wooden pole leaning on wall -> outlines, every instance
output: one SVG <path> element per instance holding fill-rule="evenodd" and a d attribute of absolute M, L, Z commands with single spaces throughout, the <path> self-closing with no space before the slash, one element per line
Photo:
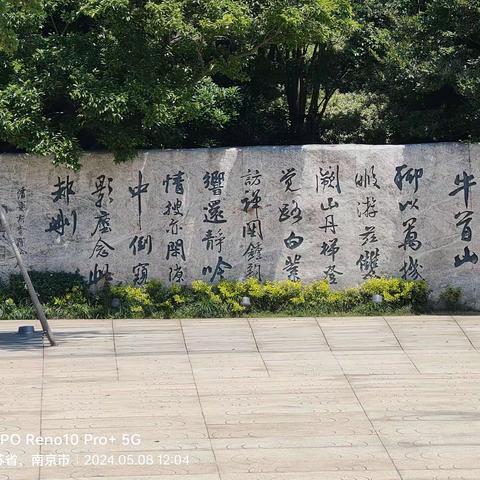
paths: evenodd
<path fill-rule="evenodd" d="M 13 250 L 19 267 L 30 296 L 32 302 L 36 311 L 39 320 L 42 326 L 43 332 L 49 341 L 51 346 L 55 346 L 58 345 L 50 328 L 42 306 L 39 301 L 37 294 L 34 288 L 25 266 L 19 250 L 15 242 L 6 218 L 5 211 L 6 211 L 2 205 L 0 208 L 0 224 L 6 235 L 8 241 Z"/>

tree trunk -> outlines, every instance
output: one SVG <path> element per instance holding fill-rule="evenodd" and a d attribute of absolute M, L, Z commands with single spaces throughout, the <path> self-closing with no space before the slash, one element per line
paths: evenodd
<path fill-rule="evenodd" d="M 312 92 L 311 94 L 310 103 L 306 119 L 305 131 L 306 135 L 306 141 L 309 143 L 318 143 L 319 139 L 319 123 L 318 112 L 319 106 L 320 86 L 320 82 L 316 81 L 313 86 Z"/>
<path fill-rule="evenodd" d="M 285 88 L 289 112 L 289 116 L 290 126 L 289 130 L 290 142 L 298 144 L 304 142 L 304 136 L 305 114 L 307 94 L 305 84 L 305 62 L 304 55 L 301 49 L 297 49 L 286 53 L 285 70 Z"/>

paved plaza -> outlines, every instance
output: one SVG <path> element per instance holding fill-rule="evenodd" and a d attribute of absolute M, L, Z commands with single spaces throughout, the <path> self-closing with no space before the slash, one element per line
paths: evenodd
<path fill-rule="evenodd" d="M 480 472 L 480 316 L 423 316 L 413 317 L 142 320 L 58 320 L 50 322 L 61 344 L 56 348 L 44 347 L 40 337 L 20 341 L 15 333 L 18 326 L 35 322 L 0 321 L 0 460 L 0 480 L 118 479 L 206 480 L 479 480 Z M 11 443 L 15 438 L 21 438 L 18 446 Z"/>

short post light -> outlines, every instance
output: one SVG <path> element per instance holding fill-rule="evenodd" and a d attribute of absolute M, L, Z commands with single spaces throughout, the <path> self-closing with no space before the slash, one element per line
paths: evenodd
<path fill-rule="evenodd" d="M 113 297 L 111 301 L 111 307 L 115 310 L 116 310 L 120 309 L 121 305 L 121 300 L 117 297 Z"/>
<path fill-rule="evenodd" d="M 375 304 L 380 305 L 383 303 L 383 296 L 379 294 L 373 294 L 372 296 L 372 300 Z"/>
<path fill-rule="evenodd" d="M 243 296 L 241 302 L 242 307 L 244 307 L 247 311 L 249 310 L 251 306 L 251 302 L 250 297 L 246 296 Z"/>

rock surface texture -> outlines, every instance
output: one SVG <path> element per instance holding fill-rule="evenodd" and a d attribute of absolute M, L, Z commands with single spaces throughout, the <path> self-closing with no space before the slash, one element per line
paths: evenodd
<path fill-rule="evenodd" d="M 48 160 L 24 155 L 0 155 L 0 202 L 7 208 L 9 221 L 29 269 L 59 271 L 79 271 L 94 285 L 106 279 L 141 284 L 152 277 L 167 282 L 188 283 L 196 279 L 215 282 L 221 279 L 243 279 L 251 275 L 263 280 L 292 278 L 307 282 L 324 278 L 337 287 L 353 286 L 372 276 L 397 276 L 409 279 L 425 278 L 436 294 L 448 285 L 461 286 L 466 303 L 480 309 L 479 289 L 480 222 L 476 208 L 480 195 L 480 145 L 434 144 L 387 146 L 348 145 L 147 151 L 139 153 L 135 161 L 114 165 L 111 155 L 98 153 L 85 155 L 79 172 L 53 166 Z M 5 240 L 0 240 L 0 274 L 5 278 L 17 265 Z"/>

